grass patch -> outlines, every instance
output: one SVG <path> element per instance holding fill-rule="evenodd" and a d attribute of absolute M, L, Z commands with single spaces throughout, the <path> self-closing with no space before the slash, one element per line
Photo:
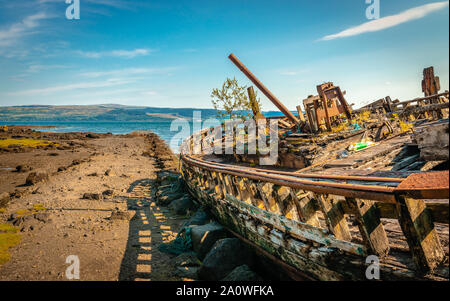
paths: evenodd
<path fill-rule="evenodd" d="M 12 145 L 17 145 L 30 147 L 45 146 L 55 144 L 55 142 L 51 141 L 44 140 L 24 139 L 6 139 L 4 140 L 0 140 L 0 148 L 7 148 Z"/>
<path fill-rule="evenodd" d="M 43 211 L 47 209 L 41 204 L 34 204 L 33 206 L 33 210 L 36 211 Z"/>
<path fill-rule="evenodd" d="M 20 240 L 20 236 L 18 233 L 18 228 L 7 224 L 0 224 L 0 265 L 1 265 L 9 261 L 11 257 L 10 252 L 9 254 L 8 249 L 19 244 Z"/>
<path fill-rule="evenodd" d="M 35 214 L 41 212 L 39 211 L 44 211 L 48 209 L 41 204 L 33 204 L 33 208 L 31 209 L 24 209 L 16 211 L 16 214 L 19 216 L 17 217 L 22 217 Z"/>
<path fill-rule="evenodd" d="M 6 209 L 4 208 L 0 208 L 0 213 L 5 213 L 6 211 Z"/>

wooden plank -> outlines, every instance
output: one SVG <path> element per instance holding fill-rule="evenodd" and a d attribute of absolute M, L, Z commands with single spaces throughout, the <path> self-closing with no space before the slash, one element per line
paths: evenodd
<path fill-rule="evenodd" d="M 426 201 L 426 207 L 430 212 L 434 221 L 438 223 L 449 224 L 449 205 L 448 201 Z M 398 213 L 395 204 L 390 203 L 376 202 L 376 207 L 378 208 L 381 218 L 392 219 L 398 219 Z M 351 206 L 348 205 L 346 201 L 341 201 L 341 206 L 346 214 L 356 214 L 355 209 Z"/>
<path fill-rule="evenodd" d="M 268 198 L 266 193 L 265 192 L 263 188 L 264 187 L 264 183 L 257 183 L 256 186 L 259 193 L 263 202 L 265 209 L 270 212 L 271 210 L 271 206 Z"/>
<path fill-rule="evenodd" d="M 338 238 L 331 234 L 328 230 L 319 228 L 297 221 L 292 220 L 280 215 L 261 209 L 240 201 L 227 193 L 225 199 L 231 206 L 235 207 L 244 213 L 273 226 L 281 231 L 286 232 L 302 240 L 313 241 L 328 247 L 339 248 L 344 251 L 358 255 L 365 256 L 367 255 L 367 249 L 365 246 L 338 239 Z"/>
<path fill-rule="evenodd" d="M 221 173 L 217 173 L 217 178 L 219 182 L 220 185 L 219 186 L 221 191 L 222 197 L 226 197 L 224 196 L 228 193 L 227 188 L 227 187 L 224 181 L 223 176 Z"/>
<path fill-rule="evenodd" d="M 338 200 L 333 199 L 330 195 L 318 194 L 314 194 L 317 201 L 324 214 L 327 225 L 332 233 L 339 239 L 344 240 L 351 241 L 352 237 L 349 230 L 348 224 Z"/>
<path fill-rule="evenodd" d="M 258 207 L 259 203 L 254 196 L 256 188 L 254 190 L 253 186 L 254 186 L 250 180 L 248 179 L 244 179 L 244 185 L 245 189 L 248 193 L 250 200 L 251 204 L 256 207 Z"/>
<path fill-rule="evenodd" d="M 372 253 L 382 258 L 388 255 L 389 251 L 389 241 L 382 223 L 380 219 L 380 214 L 375 202 L 367 200 L 353 199 L 347 198 L 347 200 L 355 209 L 359 229 L 364 241 Z"/>
<path fill-rule="evenodd" d="M 297 106 L 296 106 L 300 121 L 305 122 L 306 122 L 305 118 L 300 105 L 299 105 Z"/>
<path fill-rule="evenodd" d="M 407 239 L 407 242 L 414 261 L 418 270 L 425 273 L 431 271 L 443 261 L 445 254 L 443 250 L 430 212 L 426 208 L 426 203 L 422 200 L 412 199 L 401 196 L 396 197 L 400 205 L 397 207 L 399 218 L 399 222 L 403 232 Z"/>
<path fill-rule="evenodd" d="M 316 200 L 311 197 L 309 193 L 305 193 L 299 197 L 298 194 L 298 190 L 290 188 L 291 196 L 293 199 L 299 215 L 300 221 L 308 224 L 313 226 L 320 227 L 320 224 L 317 213 L 317 207 Z"/>

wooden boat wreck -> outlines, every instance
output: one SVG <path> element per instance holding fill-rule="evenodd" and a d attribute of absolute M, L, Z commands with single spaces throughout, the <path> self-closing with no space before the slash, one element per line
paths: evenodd
<path fill-rule="evenodd" d="M 352 110 L 346 103 L 342 92 L 331 84 L 318 86 L 319 96 L 305 99 L 305 118 L 301 108 L 297 117 L 287 110 L 233 55 L 229 57 L 286 116 L 279 119 L 279 156 L 276 166 L 255 166 L 257 155 L 239 154 L 225 155 L 207 154 L 192 155 L 194 148 L 203 149 L 215 144 L 218 138 L 212 135 L 214 129 L 205 129 L 185 140 L 181 146 L 180 168 L 190 193 L 212 212 L 221 223 L 236 235 L 279 264 L 295 279 L 328 280 L 367 280 L 367 268 L 375 263 L 379 269 L 379 280 L 449 280 L 449 223 L 448 118 L 448 100 L 436 91 L 423 98 L 405 102 L 394 102 L 384 99 L 359 110 Z M 362 129 L 343 127 L 339 123 L 340 116 L 357 119 L 361 114 L 366 115 Z M 361 150 L 347 151 L 347 146 L 358 141 L 370 135 L 374 144 Z M 424 90 L 430 81 L 425 77 Z M 404 130 L 406 120 L 411 127 Z"/>

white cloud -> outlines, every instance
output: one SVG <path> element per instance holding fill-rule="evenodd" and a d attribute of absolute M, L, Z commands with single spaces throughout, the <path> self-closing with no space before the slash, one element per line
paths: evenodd
<path fill-rule="evenodd" d="M 92 52 L 78 51 L 77 53 L 84 57 L 91 58 L 113 57 L 134 58 L 134 57 L 143 56 L 149 55 L 150 53 L 155 52 L 155 50 L 149 49 L 135 49 L 133 50 L 117 50 L 98 52 Z"/>
<path fill-rule="evenodd" d="M 428 4 L 412 8 L 404 11 L 398 14 L 385 17 L 364 23 L 360 25 L 353 27 L 347 29 L 338 33 L 325 36 L 319 40 L 331 40 L 339 38 L 353 36 L 358 35 L 369 32 L 373 32 L 383 30 L 392 27 L 414 20 L 422 18 L 428 15 L 433 12 L 440 10 L 448 6 L 448 1 L 442 1 Z"/>
<path fill-rule="evenodd" d="M 21 21 L 17 23 L 11 25 L 6 29 L 0 30 L 0 46 L 9 46 L 17 41 L 21 37 L 25 35 L 30 33 L 33 29 L 39 26 L 39 20 L 45 19 L 49 17 L 46 13 L 41 12 L 33 15 L 28 16 Z"/>
<path fill-rule="evenodd" d="M 33 96 L 40 94 L 49 94 L 57 92 L 61 92 L 73 90 L 100 88 L 108 87 L 126 84 L 134 82 L 133 80 L 117 78 L 110 79 L 96 82 L 83 82 L 71 84 L 61 85 L 44 88 L 38 89 L 33 89 L 15 92 L 7 93 L 11 96 L 28 96 L 32 95 Z"/>
<path fill-rule="evenodd" d="M 96 78 L 96 77 L 109 76 L 126 76 L 140 74 L 155 74 L 168 73 L 178 68 L 175 67 L 169 67 L 165 68 L 129 68 L 106 71 L 90 72 L 81 73 L 80 75 L 82 76 Z"/>

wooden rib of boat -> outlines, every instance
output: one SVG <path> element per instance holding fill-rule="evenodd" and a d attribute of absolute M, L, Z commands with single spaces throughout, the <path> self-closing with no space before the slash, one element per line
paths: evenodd
<path fill-rule="evenodd" d="M 222 225 L 284 266 L 289 273 L 298 279 L 333 280 L 367 280 L 366 272 L 369 265 L 374 263 L 368 255 L 375 255 L 379 260 L 380 280 L 448 280 L 449 191 L 448 170 L 413 173 L 401 178 L 396 172 L 384 172 L 383 176 L 367 175 L 342 175 L 308 172 L 297 172 L 259 168 L 209 160 L 190 154 L 193 148 L 211 144 L 211 138 L 207 129 L 184 140 L 180 157 L 180 168 L 190 193 L 203 205 L 209 208 Z"/>

